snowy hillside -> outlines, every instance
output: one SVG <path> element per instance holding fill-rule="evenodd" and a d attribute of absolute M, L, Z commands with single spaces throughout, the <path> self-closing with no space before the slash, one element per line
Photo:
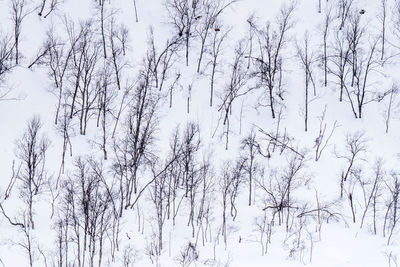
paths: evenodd
<path fill-rule="evenodd" d="M 68 267 L 101 266 L 237 266 L 394 267 L 400 264 L 400 173 L 399 160 L 400 103 L 398 74 L 400 70 L 400 0 L 150 0 L 0 0 L 0 266 Z"/>

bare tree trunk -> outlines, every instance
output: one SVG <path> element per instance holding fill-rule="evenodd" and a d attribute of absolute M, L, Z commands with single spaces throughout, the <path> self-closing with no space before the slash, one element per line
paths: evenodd
<path fill-rule="evenodd" d="M 135 16 L 136 22 L 139 22 L 138 18 L 138 14 L 137 9 L 136 0 L 133 0 L 134 9 L 135 13 Z"/>
<path fill-rule="evenodd" d="M 103 50 L 104 58 L 107 58 L 106 41 L 104 26 L 104 19 L 105 21 L 104 14 L 104 8 L 105 0 L 100 0 L 100 12 L 101 18 L 100 17 L 101 28 L 101 32 L 102 38 Z"/>
<path fill-rule="evenodd" d="M 381 0 L 381 3 L 382 13 L 380 18 L 382 23 L 381 34 L 381 60 L 385 59 L 384 58 L 385 50 L 386 30 L 386 24 L 387 6 L 387 0 Z"/>

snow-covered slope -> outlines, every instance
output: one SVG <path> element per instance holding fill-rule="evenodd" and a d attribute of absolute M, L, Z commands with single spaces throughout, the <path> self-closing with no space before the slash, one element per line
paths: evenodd
<path fill-rule="evenodd" d="M 0 4 L 0 120 L 1 124 L 0 153 L 0 265 L 7 266 L 301 266 L 397 266 L 399 253 L 400 217 L 399 138 L 398 60 L 400 35 L 400 2 L 393 0 L 301 0 L 295 1 L 229 0 L 2 0 Z"/>

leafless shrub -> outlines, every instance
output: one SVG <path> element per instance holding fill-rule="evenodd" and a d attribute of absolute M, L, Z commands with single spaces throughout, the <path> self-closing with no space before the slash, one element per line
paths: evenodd
<path fill-rule="evenodd" d="M 190 266 L 190 265 L 198 260 L 199 255 L 195 245 L 190 242 L 185 246 L 183 247 L 181 251 L 179 256 L 177 256 L 175 260 L 179 265 L 179 266 L 186 267 Z"/>

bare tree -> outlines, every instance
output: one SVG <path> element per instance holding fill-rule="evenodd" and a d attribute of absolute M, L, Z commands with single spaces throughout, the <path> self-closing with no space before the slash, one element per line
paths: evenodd
<path fill-rule="evenodd" d="M 265 206 L 262 210 L 270 210 L 272 217 L 271 221 L 275 221 L 277 216 L 279 226 L 284 223 L 286 227 L 286 231 L 289 231 L 289 223 L 292 217 L 292 213 L 299 208 L 293 195 L 303 179 L 301 173 L 305 163 L 305 159 L 300 157 L 297 155 L 293 155 L 288 158 L 287 165 L 281 170 L 276 170 L 271 171 L 269 179 L 262 178 L 261 180 L 257 180 L 257 184 L 265 194 Z"/>
<path fill-rule="evenodd" d="M 326 7 L 324 15 L 324 19 L 323 30 L 322 29 L 323 35 L 323 57 L 324 77 L 324 86 L 327 87 L 328 79 L 328 39 L 330 31 L 331 23 L 333 19 L 332 16 L 332 11 L 331 7 Z"/>
<path fill-rule="evenodd" d="M 154 183 L 152 187 L 151 197 L 155 207 L 157 228 L 157 247 L 156 251 L 157 255 L 161 255 L 163 248 L 163 228 L 165 221 L 167 217 L 167 213 L 166 211 L 167 207 L 166 202 L 167 200 L 165 188 L 167 179 L 166 172 L 164 172 L 160 175 L 156 175 L 156 173 L 153 169 Z"/>
<path fill-rule="evenodd" d="M 338 31 L 335 36 L 335 42 L 333 48 L 332 54 L 330 57 L 331 66 L 328 66 L 329 73 L 333 74 L 338 80 L 339 88 L 339 101 L 342 102 L 343 100 L 343 94 L 345 90 L 345 86 L 347 82 L 349 71 L 350 73 L 349 63 L 350 51 L 348 41 L 342 31 Z"/>
<path fill-rule="evenodd" d="M 241 144 L 241 148 L 244 152 L 244 157 L 246 158 L 246 162 L 245 166 L 244 171 L 248 177 L 249 191 L 248 200 L 248 204 L 250 207 L 252 203 L 254 187 L 253 186 L 255 177 L 257 178 L 258 173 L 261 171 L 258 163 L 257 162 L 257 156 L 259 153 L 260 147 L 258 142 L 256 139 L 256 133 L 252 130 L 246 138 L 242 140 Z"/>
<path fill-rule="evenodd" d="M 229 83 L 223 93 L 222 92 L 221 101 L 218 111 L 220 111 L 222 116 L 223 124 L 225 128 L 224 133 L 226 139 L 225 144 L 225 148 L 228 149 L 230 126 L 229 116 L 231 115 L 233 107 L 233 103 L 239 98 L 244 96 L 253 90 L 254 88 L 246 86 L 248 79 L 248 71 L 245 65 L 244 56 L 245 50 L 245 44 L 241 40 L 237 45 L 235 49 L 235 54 L 234 61 L 232 64 L 232 68 Z"/>
<path fill-rule="evenodd" d="M 220 26 L 216 26 L 212 34 L 212 42 L 210 51 L 209 51 L 211 58 L 210 62 L 211 66 L 210 91 L 210 106 L 214 105 L 213 104 L 214 87 L 216 78 L 216 74 L 218 71 L 220 63 L 220 58 L 222 51 L 222 45 L 226 39 L 228 35 L 230 30 L 229 29 L 225 31 L 221 32 L 221 28 Z"/>
<path fill-rule="evenodd" d="M 173 96 L 176 90 L 178 89 L 182 89 L 182 87 L 179 81 L 180 81 L 181 77 L 181 73 L 177 72 L 175 75 L 175 78 L 171 85 L 170 85 L 168 90 L 169 92 L 169 107 L 172 108 Z"/>
<path fill-rule="evenodd" d="M 317 231 L 319 236 L 319 240 L 321 240 L 322 228 L 324 221 L 329 224 L 329 221 L 338 221 L 344 217 L 338 210 L 338 206 L 341 204 L 336 200 L 327 202 L 321 200 L 319 194 L 315 188 L 315 204 L 305 203 L 300 210 L 297 217 L 310 216 L 316 221 L 317 225 Z"/>
<path fill-rule="evenodd" d="M 314 144 L 315 152 L 315 161 L 317 161 L 321 158 L 322 154 L 325 149 L 329 144 L 329 142 L 334 132 L 339 125 L 338 125 L 337 121 L 334 122 L 330 132 L 328 136 L 327 128 L 327 124 L 325 121 L 326 109 L 326 105 L 322 114 L 319 118 L 320 123 L 319 126 L 319 132 L 317 137 L 315 140 L 315 146 Z"/>
<path fill-rule="evenodd" d="M 198 205 L 197 220 L 198 230 L 196 238 L 196 246 L 198 241 L 200 231 L 201 233 L 203 247 L 208 240 L 207 235 L 208 230 L 210 227 L 210 218 L 212 215 L 212 210 L 214 198 L 214 194 L 215 186 L 216 182 L 214 180 L 215 174 L 213 170 L 213 164 L 211 160 L 212 154 L 207 154 L 209 155 L 204 156 L 200 166 L 199 175 L 199 198 Z"/>
<path fill-rule="evenodd" d="M 271 242 L 272 230 L 272 225 L 267 215 L 269 211 L 265 210 L 264 210 L 262 215 L 258 217 L 256 217 L 254 221 L 255 229 L 259 234 L 258 242 L 260 243 L 261 249 L 261 255 L 263 256 L 267 254 L 268 252 L 268 247 Z"/>
<path fill-rule="evenodd" d="M 63 200 L 66 206 L 64 209 L 60 210 L 60 216 L 62 223 L 60 226 L 63 233 L 60 237 L 62 245 L 64 242 L 64 257 L 59 256 L 59 260 L 64 262 L 63 266 L 67 266 L 74 262 L 81 267 L 87 264 L 90 266 L 100 266 L 102 265 L 107 237 L 111 235 L 113 219 L 116 214 L 114 205 L 113 204 L 114 194 L 113 190 L 104 185 L 104 171 L 102 163 L 89 158 L 78 158 L 75 162 L 75 171 L 72 177 L 70 177 L 63 183 Z M 67 245 L 71 254 L 66 253 Z M 68 257 L 73 255 L 75 257 Z"/>
<path fill-rule="evenodd" d="M 135 262 L 136 255 L 137 253 L 134 249 L 133 247 L 129 246 L 124 249 L 123 262 L 123 267 L 128 267 L 132 266 Z"/>
<path fill-rule="evenodd" d="M 370 78 L 371 72 L 373 72 L 380 66 L 379 62 L 377 58 L 377 51 L 376 47 L 379 39 L 375 39 L 370 46 L 367 54 L 362 56 L 361 52 L 357 53 L 358 56 L 360 56 L 357 60 L 357 65 L 355 74 L 355 88 L 352 90 L 345 84 L 346 93 L 354 114 L 356 118 L 361 118 L 365 105 L 372 102 L 379 102 L 383 99 L 390 93 L 390 89 L 383 91 L 373 91 L 369 90 L 370 82 Z M 354 102 L 357 104 L 355 108 Z"/>
<path fill-rule="evenodd" d="M 197 250 L 195 245 L 190 242 L 188 244 L 183 247 L 180 253 L 180 255 L 175 258 L 175 261 L 182 267 L 187 267 L 191 265 L 192 263 L 197 261 L 199 257 L 199 254 Z"/>
<path fill-rule="evenodd" d="M 73 77 L 70 81 L 68 96 L 70 108 L 70 119 L 77 117 L 79 121 L 79 131 L 81 135 L 85 135 L 88 123 L 91 118 L 95 116 L 96 106 L 98 102 L 99 93 L 95 82 L 96 72 L 100 65 L 101 42 L 96 34 L 94 30 L 94 21 L 88 20 L 80 23 L 78 30 L 77 30 L 73 22 L 65 21 L 69 40 L 72 51 L 71 57 L 68 68 L 69 68 L 69 75 Z"/>
<path fill-rule="evenodd" d="M 304 113 L 305 130 L 307 133 L 308 125 L 308 121 L 309 101 L 310 103 L 309 96 L 309 88 L 312 84 L 314 91 L 314 96 L 316 96 L 316 92 L 315 85 L 313 77 L 313 72 L 314 64 L 316 60 L 315 55 L 309 48 L 310 43 L 309 36 L 308 32 L 306 32 L 304 38 L 304 45 L 300 47 L 297 43 L 297 56 L 301 63 L 302 68 L 304 72 L 305 80 L 305 115 Z"/>
<path fill-rule="evenodd" d="M 178 212 L 180 205 L 176 203 L 179 196 L 179 189 L 182 183 L 181 179 L 182 171 L 183 167 L 181 163 L 181 157 L 177 156 L 180 152 L 182 148 L 182 145 L 180 137 L 180 130 L 178 125 L 174 130 L 170 139 L 170 143 L 169 148 L 170 152 L 170 157 L 172 158 L 176 157 L 176 161 L 173 162 L 167 170 L 167 177 L 168 175 L 167 185 L 168 189 L 166 194 L 167 200 L 166 206 L 167 210 L 167 219 L 170 219 L 172 214 L 173 221 L 173 225 L 175 225 L 175 216 Z"/>
<path fill-rule="evenodd" d="M 398 212 L 399 206 L 398 208 L 400 197 L 400 182 L 397 173 L 391 173 L 389 181 L 385 182 L 390 194 L 388 200 L 386 204 L 386 212 L 384 220 L 383 231 L 383 236 L 388 238 L 387 243 L 389 245 L 391 241 L 393 234 L 399 220 Z"/>
<path fill-rule="evenodd" d="M 379 19 L 380 19 L 382 24 L 381 25 L 381 60 L 385 59 L 384 58 L 385 52 L 386 32 L 386 28 L 387 12 L 387 0 L 381 0 L 381 12 L 379 15 Z"/>
<path fill-rule="evenodd" d="M 222 234 L 224 241 L 226 247 L 227 244 L 227 210 L 230 204 L 231 210 L 235 208 L 233 200 L 238 191 L 238 187 L 241 182 L 243 174 L 244 162 L 241 158 L 235 164 L 229 161 L 225 162 L 222 167 L 221 173 L 220 188 L 222 196 L 222 224 L 221 228 Z M 231 199 L 231 201 L 228 200 Z"/>
<path fill-rule="evenodd" d="M 251 24 L 259 42 L 259 55 L 253 56 L 256 66 L 255 75 L 259 77 L 260 81 L 260 86 L 266 86 L 266 97 L 268 100 L 268 104 L 271 110 L 272 118 L 275 118 L 275 108 L 276 96 L 283 100 L 283 92 L 280 91 L 278 86 L 281 82 L 282 65 L 283 57 L 282 52 L 287 41 L 287 36 L 288 32 L 293 26 L 292 16 L 295 9 L 295 4 L 291 3 L 290 5 L 282 7 L 276 19 L 276 29 L 274 24 L 267 22 L 266 26 L 261 28 L 251 22 Z"/>
<path fill-rule="evenodd" d="M 345 31 L 346 38 L 349 46 L 350 53 L 349 62 L 351 65 L 352 73 L 351 86 L 353 87 L 357 73 L 359 68 L 358 61 L 358 56 L 360 52 L 362 44 L 363 38 L 366 32 L 366 27 L 361 18 L 360 14 L 354 10 L 351 11 L 348 17 L 348 22 Z"/>
<path fill-rule="evenodd" d="M 344 33 L 337 33 L 332 62 L 334 66 L 330 71 L 338 78 L 340 85 L 340 101 L 343 101 L 343 94 L 344 92 L 355 118 L 361 118 L 366 104 L 373 102 L 379 102 L 389 94 L 390 90 L 380 91 L 382 90 L 371 90 L 371 76 L 374 72 L 379 74 L 379 68 L 381 68 L 381 63 L 379 59 L 379 52 L 377 46 L 380 38 L 372 38 L 367 46 L 363 42 L 366 29 L 361 19 L 362 15 L 354 11 L 348 18 L 348 22 Z M 348 78 L 348 74 L 351 74 L 351 82 Z"/>
<path fill-rule="evenodd" d="M 185 57 L 186 65 L 189 66 L 189 52 L 191 44 L 191 40 L 195 38 L 195 29 L 198 25 L 201 14 L 200 13 L 202 2 L 198 0 L 189 1 L 191 0 L 166 0 L 165 5 L 168 11 L 169 15 L 170 22 L 174 27 L 176 31 L 176 34 L 184 40 L 185 48 Z"/>
<path fill-rule="evenodd" d="M 62 41 L 58 39 L 54 32 L 54 28 L 51 28 L 47 33 L 47 39 L 45 42 L 42 55 L 43 55 L 43 58 L 37 58 L 39 63 L 47 67 L 48 67 L 48 74 L 53 81 L 55 89 L 55 93 L 58 101 L 56 110 L 55 119 L 55 124 L 57 124 L 62 103 L 66 100 L 66 92 L 64 89 L 64 85 L 72 57 L 72 54 L 79 39 L 70 40 L 69 44 Z M 30 66 L 33 66 L 33 62 Z"/>
<path fill-rule="evenodd" d="M 135 14 L 135 18 L 136 22 L 139 22 L 138 17 L 137 7 L 136 0 L 133 0 L 134 10 Z"/>
<path fill-rule="evenodd" d="M 106 43 L 107 41 L 105 29 L 105 25 L 107 24 L 107 19 L 110 17 L 106 14 L 105 5 L 106 0 L 96 0 L 96 1 L 98 5 L 95 6 L 96 12 L 98 12 L 100 16 L 99 20 L 100 24 L 99 26 L 100 26 L 101 41 L 102 45 L 103 55 L 106 60 L 107 56 L 107 45 Z"/>
<path fill-rule="evenodd" d="M 186 193 L 181 193 L 179 192 L 182 186 L 184 186 L 184 181 L 183 174 L 184 170 L 183 155 L 183 150 L 184 144 L 181 139 L 180 128 L 177 126 L 174 130 L 171 137 L 170 142 L 168 159 L 174 159 L 166 170 L 168 179 L 167 180 L 167 184 L 166 195 L 167 201 L 166 205 L 167 213 L 166 215 L 168 220 L 172 217 L 173 221 L 173 225 L 175 225 L 175 219 L 177 215 L 183 199 Z"/>
<path fill-rule="evenodd" d="M 392 29 L 393 37 L 397 40 L 399 40 L 400 36 L 400 1 L 395 1 L 392 12 Z M 400 47 L 392 41 L 392 42 L 389 43 L 397 49 L 399 49 Z M 398 42 L 399 41 L 395 42 L 398 43 Z"/>
<path fill-rule="evenodd" d="M 46 18 L 53 12 L 58 9 L 56 8 L 64 1 L 62 0 L 41 0 L 41 3 L 38 8 L 39 12 L 38 13 L 39 16 L 45 15 L 42 17 Z M 47 12 L 46 10 L 47 8 Z"/>
<path fill-rule="evenodd" d="M 364 181 L 360 180 L 360 185 L 362 188 L 364 200 L 364 209 L 363 214 L 361 219 L 360 228 L 362 228 L 367 214 L 371 206 L 373 209 L 373 225 L 375 235 L 376 233 L 376 197 L 380 190 L 381 185 L 384 179 L 384 175 L 385 175 L 383 167 L 383 163 L 382 159 L 378 159 L 375 163 L 374 170 L 374 178 L 369 181 Z"/>
<path fill-rule="evenodd" d="M 62 135 L 63 143 L 62 147 L 61 160 L 59 175 L 57 179 L 57 185 L 58 187 L 58 182 L 61 175 L 62 174 L 64 174 L 65 166 L 65 159 L 68 149 L 69 151 L 69 156 L 72 157 L 72 145 L 71 138 L 74 134 L 72 125 L 71 124 L 71 120 L 68 113 L 68 108 L 66 103 L 64 103 L 63 108 L 63 113 L 62 120 L 57 124 L 56 128 L 58 132 L 58 133 Z"/>
<path fill-rule="evenodd" d="M 188 198 L 190 210 L 189 215 L 188 226 L 191 225 L 192 227 L 192 236 L 194 237 L 195 230 L 194 227 L 195 215 L 196 197 L 199 185 L 201 180 L 199 178 L 198 171 L 200 167 L 197 159 L 200 148 L 201 143 L 200 134 L 200 130 L 199 125 L 191 122 L 188 122 L 185 128 L 182 139 L 182 163 L 183 167 L 182 180 L 182 184 L 185 189 L 185 197 Z"/>
<path fill-rule="evenodd" d="M 26 1 L 24 0 L 12 0 L 11 3 L 11 17 L 13 24 L 14 38 L 15 60 L 15 64 L 18 65 L 19 63 L 20 56 L 19 47 L 20 40 L 22 27 L 22 23 L 24 19 L 29 13 L 26 9 Z"/>
<path fill-rule="evenodd" d="M 104 159 L 107 160 L 108 156 L 107 150 L 107 146 L 109 137 L 109 132 L 108 128 L 109 122 L 109 115 L 114 115 L 113 108 L 114 99 L 117 97 L 117 86 L 113 86 L 113 84 L 110 78 L 112 72 L 107 63 L 105 63 L 103 68 L 99 71 L 98 76 L 96 79 L 96 88 L 98 97 L 98 104 L 97 127 L 101 126 L 101 142 L 96 142 L 99 146 L 103 153 Z"/>
<path fill-rule="evenodd" d="M 152 73 L 153 69 L 151 64 L 151 60 L 146 60 L 138 78 L 138 83 L 128 96 L 129 110 L 126 116 L 124 128 L 124 135 L 114 143 L 114 150 L 116 158 L 117 173 L 120 177 L 121 201 L 126 208 L 131 207 L 133 194 L 138 193 L 138 171 L 143 168 L 149 165 L 154 156 L 153 151 L 153 147 L 158 120 L 157 110 L 158 110 L 161 97 L 158 91 L 155 91 L 155 82 Z"/>
<path fill-rule="evenodd" d="M 12 38 L 7 35 L 4 35 L 0 33 L 0 101 L 9 99 L 6 96 L 10 93 L 10 89 L 5 89 L 3 86 L 7 75 L 12 69 L 14 65 L 12 61 L 13 61 L 13 52 L 14 46 L 12 43 Z"/>
<path fill-rule="evenodd" d="M 340 186 L 340 197 L 342 198 L 343 196 L 344 184 L 348 179 L 352 172 L 356 169 L 356 165 L 357 161 L 362 159 L 362 154 L 366 151 L 367 147 L 367 141 L 364 136 L 364 133 L 360 132 L 357 132 L 353 134 L 347 134 L 346 139 L 346 150 L 345 154 L 340 155 L 336 153 L 336 157 L 342 159 L 346 160 L 346 167 L 341 171 Z"/>
<path fill-rule="evenodd" d="M 398 89 L 397 84 L 393 84 L 390 91 L 389 96 L 389 102 L 385 111 L 385 132 L 388 133 L 391 120 L 393 116 L 393 112 L 395 112 L 397 107 L 396 102 L 397 95 L 398 93 Z"/>
<path fill-rule="evenodd" d="M 162 90 L 163 86 L 167 79 L 171 68 L 177 59 L 177 54 L 180 48 L 182 43 L 180 38 L 172 38 L 171 40 L 167 40 L 163 50 L 160 52 L 157 51 L 154 39 L 153 31 L 151 28 L 150 32 L 149 43 L 149 49 L 147 55 L 147 60 L 150 64 L 149 68 L 151 68 L 151 75 L 153 76 L 156 88 L 159 88 L 160 92 Z"/>
<path fill-rule="evenodd" d="M 26 253 L 28 257 L 29 261 L 29 266 L 32 267 L 35 261 L 37 252 L 37 245 L 34 239 L 32 231 L 34 229 L 27 225 L 30 225 L 30 220 L 28 215 L 24 214 L 22 215 L 23 219 L 23 225 L 27 226 L 25 227 L 21 227 L 20 229 L 23 235 L 23 236 L 22 240 L 18 241 L 12 241 L 13 244 L 17 245 L 23 249 Z"/>
<path fill-rule="evenodd" d="M 112 18 L 110 24 L 109 48 L 111 55 L 111 60 L 114 72 L 115 77 L 115 81 L 119 91 L 122 87 L 121 82 L 123 69 L 128 65 L 124 57 L 126 53 L 127 42 L 128 32 L 127 28 L 123 25 L 117 26 L 116 29 L 114 18 Z"/>
<path fill-rule="evenodd" d="M 352 11 L 352 8 L 354 0 L 339 0 L 338 11 L 338 18 L 340 19 L 340 23 L 339 30 L 342 30 L 345 25 L 345 23 L 347 20 L 351 11 Z"/>
<path fill-rule="evenodd" d="M 16 155 L 21 164 L 21 168 L 16 178 L 20 181 L 20 191 L 21 197 L 27 207 L 27 227 L 34 229 L 34 220 L 33 218 L 34 210 L 33 206 L 36 198 L 43 192 L 47 177 L 47 173 L 45 167 L 46 152 L 49 146 L 50 142 L 40 131 L 42 125 L 39 117 L 35 117 L 29 121 L 26 131 L 16 142 Z"/>
<path fill-rule="evenodd" d="M 230 1 L 222 0 L 206 0 L 201 3 L 202 8 L 200 12 L 200 20 L 195 29 L 200 39 L 201 44 L 200 49 L 199 57 L 197 65 L 197 72 L 200 72 L 201 65 L 204 53 L 206 48 L 206 44 L 209 36 L 213 30 L 218 32 L 220 27 L 218 27 L 217 22 L 218 18 L 226 8 L 236 2 L 236 0 L 228 0 Z"/>

